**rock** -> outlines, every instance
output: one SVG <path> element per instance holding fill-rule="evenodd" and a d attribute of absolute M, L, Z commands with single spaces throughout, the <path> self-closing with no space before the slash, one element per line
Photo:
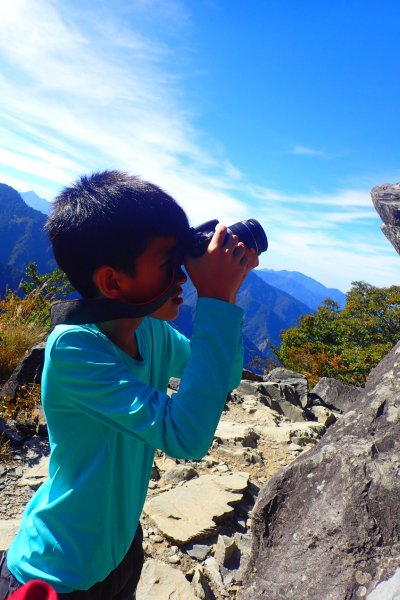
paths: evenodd
<path fill-rule="evenodd" d="M 223 444 L 227 443 L 240 442 L 245 447 L 245 441 L 253 440 L 252 444 L 259 438 L 258 434 L 246 423 L 238 423 L 225 420 L 221 420 L 218 425 L 215 436 L 219 443 Z"/>
<path fill-rule="evenodd" d="M 35 383 L 40 384 L 43 367 L 45 342 L 36 346 L 27 352 L 25 356 L 12 373 L 10 377 L 0 390 L 0 397 L 7 397 L 13 400 L 15 399 L 19 387 L 27 383 Z"/>
<path fill-rule="evenodd" d="M 242 375 L 242 379 L 256 382 L 259 382 L 263 381 L 263 377 L 247 369 L 243 369 Z"/>
<path fill-rule="evenodd" d="M 310 421 L 302 423 L 283 423 L 278 427 L 272 427 L 254 426 L 255 431 L 260 435 L 264 442 L 271 443 L 284 443 L 289 444 L 292 442 L 297 444 L 296 439 L 303 438 L 303 443 L 306 438 L 316 440 L 320 439 L 325 432 L 325 427 L 319 423 Z"/>
<path fill-rule="evenodd" d="M 20 519 L 8 519 L 6 520 L 0 520 L 0 553 L 8 549 L 11 542 L 15 536 L 18 530 Z"/>
<path fill-rule="evenodd" d="M 214 585 L 220 594 L 224 596 L 230 596 L 225 590 L 225 588 L 217 560 L 213 557 L 208 557 L 204 563 L 204 568 L 207 575 L 210 580 Z"/>
<path fill-rule="evenodd" d="M 306 408 L 308 404 L 307 381 L 303 375 L 283 368 L 275 368 L 265 375 L 264 374 L 263 381 L 268 382 L 283 383 L 288 386 L 290 386 L 294 389 L 297 396 L 299 405 L 304 408 Z"/>
<path fill-rule="evenodd" d="M 337 419 L 333 412 L 329 409 L 323 406 L 315 406 L 310 408 L 310 412 L 313 414 L 317 421 L 327 428 L 331 425 L 335 423 Z"/>
<path fill-rule="evenodd" d="M 180 379 L 172 377 L 171 377 L 169 381 L 168 386 L 171 390 L 177 391 L 179 390 L 180 380 Z"/>
<path fill-rule="evenodd" d="M 153 559 L 147 559 L 144 564 L 141 576 L 136 593 L 136 600 L 147 600 L 150 598 L 178 600 L 196 600 L 196 596 L 193 588 L 181 571 L 166 564 L 159 560 Z"/>
<path fill-rule="evenodd" d="M 248 484 L 249 474 L 242 472 L 226 475 L 204 475 L 188 482 L 181 486 L 152 498 L 145 503 L 144 512 L 156 525 L 165 537 L 179 544 L 183 544 L 212 536 L 218 531 L 218 523 L 234 514 L 233 506 L 241 501 Z"/>
<path fill-rule="evenodd" d="M 230 560 L 234 554 L 238 552 L 238 547 L 235 539 L 227 536 L 219 535 L 218 538 L 217 543 L 215 547 L 215 551 L 214 556 L 218 563 L 223 566 L 227 566 Z"/>
<path fill-rule="evenodd" d="M 258 390 L 261 393 L 259 397 L 262 402 L 280 414 L 284 415 L 288 419 L 293 422 L 302 422 L 307 420 L 306 415 L 301 405 L 299 397 L 294 387 L 286 384 L 282 384 L 274 382 L 266 382 L 259 385 Z"/>
<path fill-rule="evenodd" d="M 400 422 L 400 342 L 371 373 L 365 388 L 349 410 L 328 430 L 324 437 L 314 448 L 303 454 L 287 467 L 273 476 L 261 490 L 252 516 L 253 540 L 252 553 L 238 600 L 268 598 L 268 600 L 294 599 L 321 600 L 321 589 L 329 600 L 365 597 L 382 581 L 391 578 L 400 564 L 400 522 L 398 517 L 400 502 L 400 437 L 398 433 Z"/>
<path fill-rule="evenodd" d="M 188 555 L 197 560 L 201 561 L 205 560 L 211 549 L 211 546 L 204 544 L 191 544 L 185 549 Z"/>
<path fill-rule="evenodd" d="M 393 575 L 389 579 L 378 584 L 376 588 L 367 596 L 366 600 L 399 600 L 400 580 L 400 568 L 398 568 Z"/>
<path fill-rule="evenodd" d="M 162 456 L 155 459 L 155 465 L 157 468 L 159 473 L 162 472 L 160 471 L 165 472 L 171 469 L 175 468 L 176 464 L 177 466 L 177 461 L 168 457 L 165 455 Z"/>
<path fill-rule="evenodd" d="M 16 429 L 13 422 L 10 423 L 8 420 L 7 424 L 3 419 L 0 418 L 0 436 L 4 436 L 10 442 L 13 447 L 18 447 L 23 443 L 24 439 L 19 434 Z"/>
<path fill-rule="evenodd" d="M 311 398 L 317 397 L 329 408 L 343 413 L 351 407 L 358 396 L 360 392 L 360 388 L 344 384 L 339 380 L 332 378 L 322 377 L 312 390 Z"/>
<path fill-rule="evenodd" d="M 374 187 L 371 191 L 371 197 L 375 208 L 384 223 L 381 227 L 383 232 L 400 255 L 400 183 L 394 184 L 394 185 L 387 183 Z"/>
<path fill-rule="evenodd" d="M 178 483 L 182 481 L 188 481 L 193 478 L 198 477 L 198 473 L 193 467 L 183 464 L 179 464 L 170 469 L 164 473 L 163 478 L 164 483 Z"/>
<path fill-rule="evenodd" d="M 215 600 L 215 596 L 210 587 L 201 567 L 196 567 L 191 584 L 196 597 L 202 600 Z"/>
<path fill-rule="evenodd" d="M 21 487 L 24 486 L 29 486 L 34 489 L 36 489 L 46 480 L 48 476 L 49 464 L 49 456 L 44 456 L 35 464 L 27 468 L 24 472 L 24 477 L 18 481 L 17 486 Z"/>

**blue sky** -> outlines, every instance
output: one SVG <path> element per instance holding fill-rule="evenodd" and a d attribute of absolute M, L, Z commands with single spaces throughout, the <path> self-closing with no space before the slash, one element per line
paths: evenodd
<path fill-rule="evenodd" d="M 336 0 L 332 3 L 321 0 L 101 0 L 6 0 L 0 4 L 0 180 L 21 191 L 32 190 L 49 201 L 60 189 L 81 174 L 106 168 L 117 168 L 132 172 L 160 185 L 183 205 L 193 225 L 214 217 L 227 224 L 246 218 L 258 218 L 267 232 L 271 248 L 261 258 L 261 267 L 301 271 L 328 286 L 347 291 L 354 279 L 380 286 L 399 284 L 400 258 L 380 230 L 381 223 L 370 200 L 372 186 L 400 181 L 400 93 L 398 27 L 400 12 L 399 0 Z"/>

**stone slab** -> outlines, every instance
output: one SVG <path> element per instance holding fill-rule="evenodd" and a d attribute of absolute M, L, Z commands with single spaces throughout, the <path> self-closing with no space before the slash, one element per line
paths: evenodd
<path fill-rule="evenodd" d="M 0 552 L 4 552 L 9 546 L 11 542 L 17 533 L 20 521 L 19 519 L 9 519 L 7 520 L 0 520 Z"/>
<path fill-rule="evenodd" d="M 172 490 L 154 497 L 145 503 L 144 512 L 155 524 L 165 537 L 179 544 L 185 544 L 191 541 L 203 539 L 216 534 L 218 530 L 217 524 L 234 513 L 234 505 L 240 502 L 247 487 L 249 478 L 248 473 L 240 472 L 234 474 L 224 475 L 204 475 Z"/>
<path fill-rule="evenodd" d="M 166 600 L 196 600 L 197 598 L 191 585 L 182 572 L 166 564 L 159 560 L 149 559 L 145 561 L 140 580 L 137 588 L 136 595 L 136 600 L 147 600 L 151 599 Z"/>

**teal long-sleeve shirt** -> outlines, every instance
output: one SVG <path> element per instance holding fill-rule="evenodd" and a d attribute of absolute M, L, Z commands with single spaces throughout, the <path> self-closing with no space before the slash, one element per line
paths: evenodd
<path fill-rule="evenodd" d="M 175 458 L 200 458 L 207 453 L 225 403 L 227 393 L 239 384 L 242 370 L 241 325 L 243 312 L 239 307 L 212 298 L 201 298 L 198 302 L 191 342 L 165 322 L 146 317 L 136 331 L 141 360 L 134 360 L 117 346 L 94 325 L 58 325 L 50 335 L 46 346 L 45 363 L 42 379 L 42 400 L 48 426 L 51 452 L 48 478 L 27 505 L 19 530 L 8 551 L 7 566 L 17 579 L 23 583 L 35 578 L 46 580 L 60 593 L 89 588 L 106 577 L 123 559 L 133 539 L 145 499 L 156 448 Z M 179 391 L 171 397 L 166 393 L 169 377 L 182 377 Z"/>

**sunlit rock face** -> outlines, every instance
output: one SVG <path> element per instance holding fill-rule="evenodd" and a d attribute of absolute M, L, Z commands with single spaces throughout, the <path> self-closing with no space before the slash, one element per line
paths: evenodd
<path fill-rule="evenodd" d="M 371 197 L 375 208 L 383 222 L 381 229 L 400 255 L 400 182 L 396 184 L 390 184 L 386 183 L 375 187 L 371 190 Z"/>
<path fill-rule="evenodd" d="M 253 515 L 253 541 L 252 554 L 240 598 L 276 600 L 294 598 L 341 600 L 348 598 L 366 597 L 381 581 L 391 577 L 400 563 L 400 522 L 398 518 L 400 503 L 400 343 L 372 371 L 366 387 L 352 406 L 328 431 L 316 446 L 269 480 L 260 492 Z"/>
<path fill-rule="evenodd" d="M 400 341 L 371 373 L 365 389 L 361 390 L 349 408 L 314 447 L 267 481 L 261 490 L 253 514 L 253 543 L 251 555 L 238 599 L 299 600 L 339 600 L 354 598 L 394 598 L 394 595 L 381 596 L 381 589 L 388 588 L 397 577 L 400 560 L 400 521 L 398 517 L 400 505 Z M 383 222 L 382 230 L 400 254 L 400 184 L 384 184 L 371 190 L 372 201 Z"/>

